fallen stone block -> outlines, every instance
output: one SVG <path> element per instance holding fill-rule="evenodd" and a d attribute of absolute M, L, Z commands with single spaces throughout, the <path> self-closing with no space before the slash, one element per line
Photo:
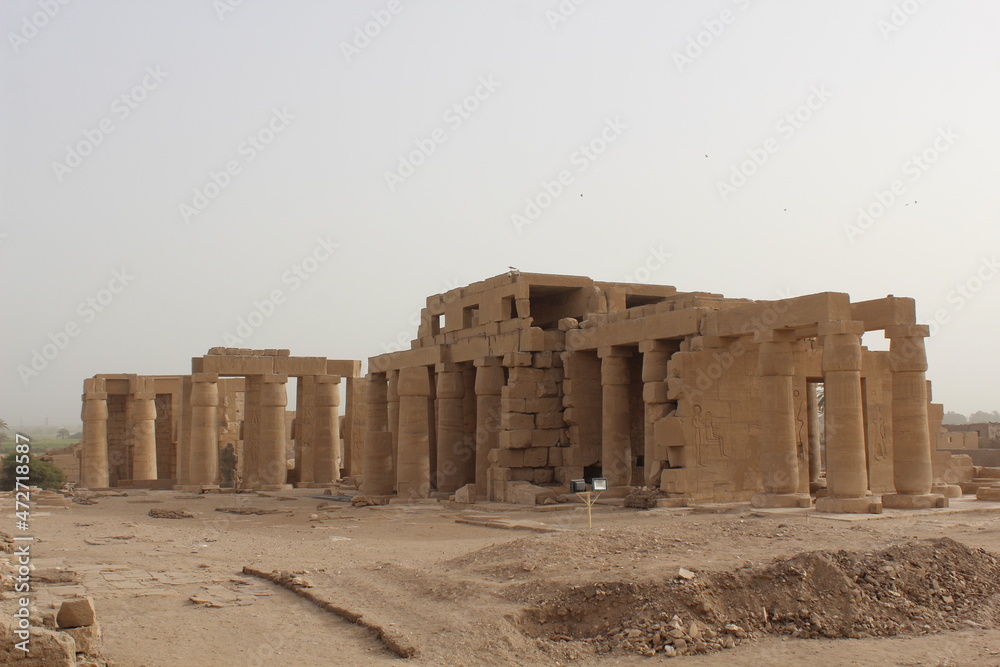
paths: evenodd
<path fill-rule="evenodd" d="M 475 484 L 467 484 L 455 491 L 455 502 L 469 504 L 475 503 L 477 498 L 477 488 Z"/>
<path fill-rule="evenodd" d="M 976 492 L 976 496 L 977 500 L 992 501 L 1000 501 L 1000 487 L 984 486 L 980 486 Z"/>
<path fill-rule="evenodd" d="M 86 597 L 82 598 L 70 599 L 63 601 L 56 615 L 56 623 L 59 628 L 73 628 L 89 626 L 96 623 L 96 614 L 92 598 Z"/>

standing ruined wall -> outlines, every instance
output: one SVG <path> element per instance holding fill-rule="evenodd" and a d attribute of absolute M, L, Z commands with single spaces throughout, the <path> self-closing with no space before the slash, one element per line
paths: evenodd
<path fill-rule="evenodd" d="M 372 436 L 364 475 L 379 478 L 369 487 L 387 495 L 404 483 L 409 497 L 451 496 L 466 502 L 483 499 L 536 504 L 564 493 L 570 479 L 605 477 L 614 496 L 642 486 L 691 501 L 748 501 L 759 507 L 807 507 L 814 493 L 826 512 L 865 512 L 887 507 L 912 508 L 938 506 L 959 489 L 942 478 L 944 455 L 932 457 L 929 433 L 937 427 L 938 406 L 930 403 L 923 341 L 928 328 L 915 324 L 913 300 L 895 297 L 852 303 L 848 295 L 830 292 L 766 301 L 731 299 L 704 292 L 679 293 L 674 287 L 597 282 L 581 277 L 513 272 L 428 298 L 412 348 L 371 358 L 372 382 L 388 383 L 384 398 L 374 390 L 369 409 L 388 416 L 387 431 Z M 453 452 L 471 421 L 476 421 L 475 477 L 452 474 Z M 398 378 L 416 373 L 429 378 L 429 389 L 415 397 L 424 415 L 414 416 L 413 386 L 398 392 Z M 862 345 L 862 333 L 882 330 L 891 341 L 891 351 L 869 351 Z M 474 364 L 474 382 L 457 381 Z M 389 470 L 375 470 L 376 462 L 388 462 Z M 473 480 L 454 491 L 458 479 Z M 394 458 L 386 459 L 391 436 Z"/>
<path fill-rule="evenodd" d="M 562 361 L 557 352 L 546 351 L 533 353 L 517 352 L 505 356 L 503 364 L 509 368 L 507 382 L 501 391 L 501 405 L 498 466 L 509 470 L 509 480 L 524 481 L 536 484 L 549 484 L 556 480 L 556 469 L 563 466 L 563 453 L 569 442 L 563 415 L 563 377 Z"/>

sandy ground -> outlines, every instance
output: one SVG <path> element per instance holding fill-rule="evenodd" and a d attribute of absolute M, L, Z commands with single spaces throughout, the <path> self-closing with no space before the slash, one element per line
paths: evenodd
<path fill-rule="evenodd" d="M 732 506 L 724 513 L 686 509 L 629 510 L 610 505 L 596 507 L 590 532 L 581 506 L 544 511 L 506 507 L 455 508 L 437 502 L 354 508 L 344 501 L 325 511 L 315 489 L 280 494 L 182 494 L 164 491 L 135 491 L 124 497 L 101 497 L 96 505 L 34 509 L 35 571 L 46 576 L 65 569 L 76 580 L 45 584 L 37 602 L 43 612 L 72 594 L 93 596 L 104 635 L 103 655 L 117 666 L 383 665 L 548 664 L 641 665 L 665 659 L 622 654 L 598 655 L 573 641 L 558 649 L 528 637 L 518 627 L 522 611 L 557 592 L 595 581 L 663 581 L 673 578 L 679 566 L 700 573 L 728 570 L 816 549 L 872 551 L 920 538 L 947 537 L 1000 554 L 999 514 L 974 501 L 954 502 L 952 509 L 837 520 L 806 514 L 752 511 L 746 506 Z M 691 665 L 767 664 L 772 665 L 1000 665 L 1000 629 L 973 628 L 907 637 L 833 640 L 774 637 L 747 640 L 731 650 L 671 659 Z M 268 581 L 242 574 L 244 565 L 262 571 L 292 571 L 312 585 L 309 592 L 380 627 L 399 645 L 414 648 L 417 655 L 404 660 L 386 648 L 375 633 L 341 618 Z M 459 522 L 468 520 L 517 524 L 556 532 L 486 527 Z M 164 519 L 147 516 L 150 509 L 188 511 L 194 518 Z M 281 511 L 262 515 L 239 515 L 214 510 L 233 506 Z"/>

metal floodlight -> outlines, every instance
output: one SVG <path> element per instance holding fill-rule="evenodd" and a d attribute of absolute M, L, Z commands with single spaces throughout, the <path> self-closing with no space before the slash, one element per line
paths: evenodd
<path fill-rule="evenodd" d="M 592 507 L 602 492 L 607 490 L 608 486 L 606 478 L 591 478 L 590 483 L 591 490 L 587 490 L 588 485 L 587 480 L 583 479 L 570 480 L 570 489 L 572 493 L 576 493 L 585 504 L 587 508 L 587 514 L 588 528 L 592 528 Z"/>

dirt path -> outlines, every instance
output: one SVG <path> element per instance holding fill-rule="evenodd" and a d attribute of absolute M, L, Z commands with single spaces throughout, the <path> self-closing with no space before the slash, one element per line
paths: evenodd
<path fill-rule="evenodd" d="M 919 538 L 950 537 L 966 545 L 1000 553 L 1000 535 L 993 512 L 948 513 L 854 522 L 752 512 L 744 507 L 725 515 L 673 510 L 638 511 L 598 507 L 592 532 L 580 508 L 541 512 L 489 509 L 491 515 L 546 524 L 566 531 L 549 533 L 497 529 L 457 523 L 456 518 L 483 515 L 434 503 L 316 510 L 324 502 L 297 490 L 291 500 L 253 495 L 192 495 L 169 492 L 136 492 L 126 497 L 101 497 L 96 505 L 37 509 L 33 516 L 37 537 L 36 572 L 73 571 L 79 581 L 48 584 L 40 605 L 52 604 L 68 594 L 94 596 L 103 630 L 105 656 L 122 666 L 226 665 L 563 664 L 575 658 L 589 664 L 649 664 L 649 658 L 624 654 L 599 655 L 589 643 L 537 641 L 522 632 L 522 613 L 573 587 L 599 582 L 660 582 L 672 580 L 679 566 L 693 571 L 700 582 L 714 572 L 750 567 L 808 550 L 872 552 Z M 827 640 L 776 637 L 748 640 L 734 649 L 677 659 L 692 665 L 741 664 L 954 664 L 1000 665 L 1000 633 L 993 628 L 972 628 L 916 637 Z M 372 632 L 326 612 L 277 585 L 241 573 L 242 567 L 297 572 L 315 595 L 354 612 L 418 648 L 417 657 L 403 661 L 387 650 Z M 155 519 L 146 515 L 152 509 L 190 511 L 192 519 Z M 216 512 L 216 507 L 235 506 L 281 512 L 249 516 Z"/>

